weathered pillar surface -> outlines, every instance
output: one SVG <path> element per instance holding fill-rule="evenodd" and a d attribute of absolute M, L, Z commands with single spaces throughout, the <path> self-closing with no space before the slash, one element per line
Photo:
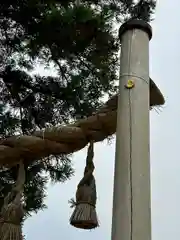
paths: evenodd
<path fill-rule="evenodd" d="M 151 221 L 150 198 L 150 183 L 149 140 L 149 40 L 151 39 L 152 35 L 151 27 L 143 21 L 137 20 L 131 20 L 122 25 L 119 32 L 121 43 L 120 72 L 118 107 L 117 126 L 116 141 L 116 155 L 115 164 L 114 187 L 113 211 L 112 230 L 112 240 L 151 240 Z M 132 80 L 134 87 L 128 89 L 126 87 L 128 80 Z"/>

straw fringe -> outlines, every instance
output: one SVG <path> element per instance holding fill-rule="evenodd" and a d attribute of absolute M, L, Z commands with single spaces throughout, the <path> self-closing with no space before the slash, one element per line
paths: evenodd
<path fill-rule="evenodd" d="M 3 240 L 23 240 L 23 238 L 21 228 L 19 228 L 19 227 L 15 225 L 11 225 L 6 223 L 4 223 L 2 227 L 0 225 L 1 230 L 0 235 L 0 239 Z"/>
<path fill-rule="evenodd" d="M 77 204 L 75 209 L 70 219 L 71 224 L 75 227 L 78 228 L 91 229 L 95 228 L 99 226 L 97 218 L 97 215 L 95 207 L 90 204 L 84 203 L 80 203 L 78 204 Z"/>
<path fill-rule="evenodd" d="M 76 196 L 76 201 L 73 200 L 73 199 L 69 202 L 73 205 L 71 207 L 75 206 L 75 209 L 70 219 L 70 224 L 74 226 L 75 227 L 83 229 L 92 229 L 97 227 L 98 223 L 96 211 L 96 203 L 97 199 L 96 186 L 96 182 L 93 173 L 95 168 L 93 160 L 94 154 L 94 143 L 95 142 L 91 141 L 90 142 L 88 149 L 86 161 L 86 165 L 84 171 L 84 175 L 82 179 L 80 181 L 77 187 Z"/>

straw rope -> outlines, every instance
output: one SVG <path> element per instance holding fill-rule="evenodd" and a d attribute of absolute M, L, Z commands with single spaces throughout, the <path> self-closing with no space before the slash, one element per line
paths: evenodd
<path fill-rule="evenodd" d="M 91 116 L 87 118 L 66 126 L 59 126 L 48 128 L 43 131 L 37 131 L 30 136 L 25 135 L 21 136 L 14 136 L 1 141 L 0 142 L 0 165 L 12 166 L 18 163 L 19 159 L 26 159 L 26 162 L 31 162 L 50 155 L 54 155 L 67 154 L 72 153 L 79 150 L 83 148 L 87 145 L 90 140 L 97 142 L 102 141 L 116 132 L 117 104 L 118 95 L 116 95 L 106 102 L 104 106 L 99 109 L 96 113 Z M 152 80 L 150 82 L 150 110 L 152 106 L 164 105 L 164 99 L 160 91 Z"/>
<path fill-rule="evenodd" d="M 76 196 L 76 201 L 73 200 L 73 199 L 69 202 L 73 205 L 71 207 L 75 206 L 75 208 L 70 219 L 70 224 L 74 226 L 75 227 L 85 229 L 92 229 L 98 227 L 98 222 L 96 210 L 97 193 L 96 192 L 96 182 L 94 177 L 93 172 L 95 168 L 93 161 L 94 153 L 94 143 L 91 141 L 88 148 L 88 151 L 86 160 L 86 164 L 83 177 L 80 181 L 77 187 Z"/>
<path fill-rule="evenodd" d="M 22 161 L 21 160 L 19 164 L 19 168 L 18 177 L 15 185 L 12 189 L 4 199 L 4 203 L 0 213 L 0 239 L 3 240 L 21 240 L 23 239 L 22 230 L 22 220 L 24 215 L 24 211 L 21 200 L 24 188 L 25 178 L 25 174 L 24 165 Z"/>

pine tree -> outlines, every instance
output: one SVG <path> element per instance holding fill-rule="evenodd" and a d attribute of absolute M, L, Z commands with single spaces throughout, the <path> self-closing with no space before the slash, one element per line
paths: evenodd
<path fill-rule="evenodd" d="M 117 71 L 119 67 L 117 54 L 120 46 L 117 34 L 114 29 L 115 23 L 119 24 L 129 18 L 135 18 L 150 21 L 155 7 L 155 0 L 140 0 L 138 4 L 131 0 L 86 0 L 82 1 L 68 0 L 47 0 L 42 2 L 37 0 L 7 0 L 0 3 L 0 45 L 0 79 L 0 129 L 1 139 L 18 133 L 23 134 L 31 134 L 34 130 L 43 128 L 47 126 L 65 123 L 91 115 L 102 103 L 102 98 L 105 94 L 109 96 L 116 92 Z M 43 202 L 45 195 L 46 185 L 49 178 L 55 182 L 63 182 L 71 177 L 74 171 L 71 165 L 70 156 L 51 156 L 47 159 L 40 159 L 36 163 L 26 166 L 25 204 L 28 215 L 45 207 Z M 0 207 L 3 202 L 3 198 L 11 188 L 17 176 L 17 166 L 10 169 L 1 168 L 0 177 Z M 57 73 L 57 77 L 32 74 L 38 61 L 46 67 L 52 66 Z"/>

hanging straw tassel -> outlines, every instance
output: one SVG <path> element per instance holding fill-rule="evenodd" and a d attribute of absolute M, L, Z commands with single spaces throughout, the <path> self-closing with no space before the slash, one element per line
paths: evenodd
<path fill-rule="evenodd" d="M 19 165 L 19 169 L 18 178 L 16 184 L 13 188 L 11 192 L 5 197 L 3 206 L 1 210 L 0 217 L 0 240 L 23 240 L 22 229 L 22 221 L 24 214 L 23 207 L 21 201 L 23 190 L 24 190 L 25 176 L 24 166 L 22 162 L 21 161 Z"/>
<path fill-rule="evenodd" d="M 78 185 L 76 195 L 76 202 L 72 200 L 70 202 L 75 209 L 70 219 L 70 224 L 77 228 L 86 229 L 92 229 L 98 227 L 98 223 L 96 211 L 96 202 L 97 198 L 96 191 L 96 186 L 95 179 L 93 175 L 94 168 L 93 159 L 94 154 L 93 149 L 93 142 L 90 142 L 87 155 L 85 171 L 84 172 L 84 176 Z"/>

